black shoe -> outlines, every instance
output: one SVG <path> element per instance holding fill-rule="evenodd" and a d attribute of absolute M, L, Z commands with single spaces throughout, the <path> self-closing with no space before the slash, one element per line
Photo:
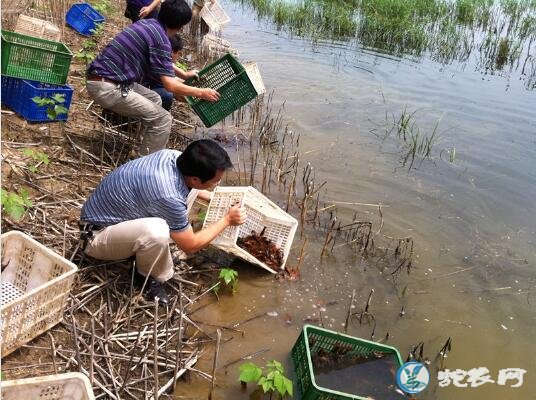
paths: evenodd
<path fill-rule="evenodd" d="M 150 277 L 148 278 L 144 291 L 144 295 L 150 300 L 154 301 L 158 298 L 159 303 L 165 305 L 169 305 L 169 296 L 165 288 L 163 283 L 161 283 Z"/>
<path fill-rule="evenodd" d="M 134 279 L 134 283 L 139 289 L 143 289 L 143 293 L 148 300 L 155 301 L 158 296 L 159 302 L 160 303 L 165 305 L 169 304 L 169 296 L 164 288 L 164 284 L 157 281 L 149 275 L 146 284 L 145 281 L 146 277 L 135 271 Z M 143 287 L 144 282 L 146 287 Z"/>

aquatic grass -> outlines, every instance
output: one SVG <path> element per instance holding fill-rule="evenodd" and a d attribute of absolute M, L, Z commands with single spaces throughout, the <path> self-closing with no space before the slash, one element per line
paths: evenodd
<path fill-rule="evenodd" d="M 351 45 L 378 49 L 401 57 L 406 56 L 418 57 L 429 56 L 436 61 L 446 64 L 456 61 L 467 62 L 471 54 L 477 52 L 478 66 L 486 71 L 504 69 L 508 63 L 512 68 L 524 52 L 536 38 L 536 0 L 239 0 L 244 4 L 252 5 L 260 18 L 270 18 L 280 30 L 287 30 L 290 34 L 308 38 L 315 42 L 319 40 L 347 41 Z M 532 82 L 536 78 L 531 74 L 521 73 L 526 82 Z M 527 83 L 526 87 L 531 88 L 531 84 Z"/>

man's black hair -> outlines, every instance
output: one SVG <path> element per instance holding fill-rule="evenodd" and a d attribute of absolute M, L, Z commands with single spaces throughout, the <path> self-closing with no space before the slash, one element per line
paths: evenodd
<path fill-rule="evenodd" d="M 178 35 L 175 35 L 169 39 L 171 44 L 172 52 L 175 53 L 183 49 L 183 45 L 181 37 L 177 34 Z"/>
<path fill-rule="evenodd" d="M 158 21 L 163 25 L 168 28 L 173 29 L 177 29 L 182 27 L 190 21 L 192 17 L 192 13 L 189 5 L 183 0 L 166 0 L 160 5 L 160 10 L 158 16 Z"/>
<path fill-rule="evenodd" d="M 226 151 L 216 142 L 208 139 L 202 139 L 190 143 L 184 151 L 178 158 L 176 164 L 183 176 L 198 177 L 203 183 L 213 178 L 218 170 L 224 171 L 233 167 L 232 163 Z"/>

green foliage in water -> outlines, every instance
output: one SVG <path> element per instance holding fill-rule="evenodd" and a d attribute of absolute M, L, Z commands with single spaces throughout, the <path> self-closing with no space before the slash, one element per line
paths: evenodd
<path fill-rule="evenodd" d="M 237 290 L 238 286 L 238 272 L 235 270 L 231 268 L 222 268 L 220 271 L 219 276 L 220 280 L 229 288 L 230 288 L 232 293 L 234 294 Z"/>
<path fill-rule="evenodd" d="M 250 4 L 257 12 L 259 17 L 271 19 L 279 28 L 287 30 L 292 34 L 309 38 L 314 41 L 321 40 L 344 40 L 353 43 L 355 38 L 362 46 L 375 48 L 395 55 L 419 57 L 429 54 L 438 62 L 466 61 L 474 50 L 480 53 L 479 66 L 486 70 L 490 68 L 501 69 L 506 63 L 513 64 L 536 37 L 536 0 L 299 0 L 294 2 L 290 0 L 239 0 L 244 4 Z M 515 43 L 513 52 L 511 43 Z"/>
<path fill-rule="evenodd" d="M 240 374 L 239 381 L 245 383 L 256 382 L 260 389 L 265 394 L 269 394 L 271 399 L 273 393 L 277 393 L 282 398 L 293 395 L 293 385 L 291 380 L 286 377 L 283 365 L 279 362 L 275 360 L 267 362 L 267 363 L 264 369 L 251 362 L 243 363 L 239 368 Z"/>

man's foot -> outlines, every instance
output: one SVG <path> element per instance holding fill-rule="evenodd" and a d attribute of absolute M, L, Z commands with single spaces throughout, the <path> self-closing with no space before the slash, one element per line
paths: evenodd
<path fill-rule="evenodd" d="M 144 290 L 144 295 L 150 300 L 154 301 L 158 298 L 159 303 L 166 305 L 170 304 L 169 303 L 169 297 L 163 283 L 161 283 L 150 277 L 149 277 Z"/>
<path fill-rule="evenodd" d="M 146 284 L 145 281 L 146 277 L 142 275 L 137 271 L 135 271 L 134 283 L 139 289 L 143 288 L 143 293 L 146 298 L 151 301 L 155 301 L 157 297 L 160 303 L 165 305 L 169 304 L 169 297 L 163 283 L 159 282 L 150 276 L 148 278 Z M 145 288 L 143 286 L 145 282 Z"/>

